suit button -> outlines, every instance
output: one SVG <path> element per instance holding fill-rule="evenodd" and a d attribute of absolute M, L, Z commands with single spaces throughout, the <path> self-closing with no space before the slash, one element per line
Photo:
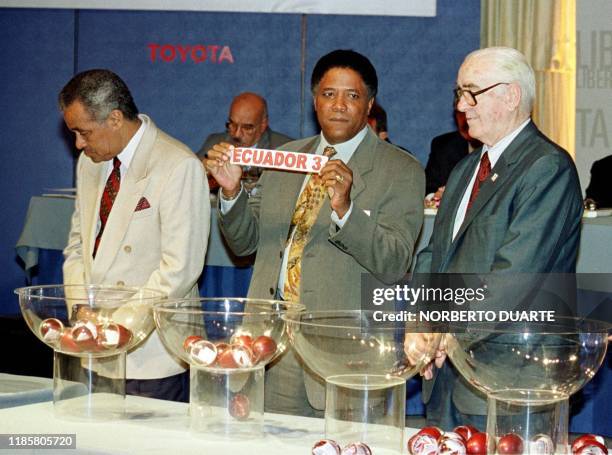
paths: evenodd
<path fill-rule="evenodd" d="M 131 253 L 132 249 L 131 246 L 127 245 L 125 246 L 123 247 L 125 248 L 123 248 L 126 253 Z"/>
<path fill-rule="evenodd" d="M 116 285 L 119 286 L 124 286 L 125 284 L 125 282 L 123 281 L 117 281 Z"/>
<path fill-rule="evenodd" d="M 274 294 L 275 293 L 273 288 L 271 287 L 270 286 L 269 291 L 270 295 L 273 296 Z"/>

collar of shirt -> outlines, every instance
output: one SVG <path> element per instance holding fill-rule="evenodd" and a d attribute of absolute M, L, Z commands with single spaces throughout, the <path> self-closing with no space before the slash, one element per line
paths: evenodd
<path fill-rule="evenodd" d="M 531 119 L 529 118 L 513 131 L 509 134 L 504 137 L 490 148 L 484 145 L 482 149 L 481 155 L 488 151 L 491 168 L 493 168 L 504 151 L 510 144 L 527 125 Z"/>
<path fill-rule="evenodd" d="M 144 134 L 149 122 L 147 117 L 139 114 L 139 119 L 141 120 L 141 124 L 139 128 L 129 141 L 121 152 L 116 156 L 121 162 L 120 172 L 122 176 L 124 176 L 130 165 L 136 150 Z M 107 163 L 107 177 L 112 172 L 113 166 L 113 160 L 109 160 Z"/>
<path fill-rule="evenodd" d="M 320 134 L 321 140 L 315 154 L 322 155 L 325 147 L 332 146 L 336 150 L 337 154 L 332 159 L 339 159 L 345 163 L 349 163 L 348 162 L 367 133 L 368 128 L 366 124 L 361 131 L 348 141 L 341 143 L 332 145 L 328 143 L 322 132 Z"/>

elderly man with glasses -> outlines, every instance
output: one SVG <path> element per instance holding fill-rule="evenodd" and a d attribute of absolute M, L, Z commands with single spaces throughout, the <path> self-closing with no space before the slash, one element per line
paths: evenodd
<path fill-rule="evenodd" d="M 255 147 L 265 149 L 275 149 L 292 140 L 290 137 L 274 131 L 269 128 L 268 112 L 266 100 L 256 93 L 244 92 L 235 97 L 230 106 L 225 132 L 215 133 L 209 135 L 199 150 L 198 155 L 201 160 L 205 160 L 208 152 L 215 144 L 226 143 L 241 147 Z M 260 168 L 244 167 L 243 172 L 243 178 L 246 188 L 249 192 L 255 185 L 261 172 Z M 216 181 L 212 179 L 208 182 L 216 188 Z"/>
<path fill-rule="evenodd" d="M 484 144 L 458 163 L 450 175 L 436 218 L 430 244 L 417 258 L 416 273 L 486 274 L 497 278 L 515 273 L 574 273 L 575 269 L 582 211 L 581 191 L 575 166 L 567 152 L 552 142 L 540 132 L 530 118 L 535 94 L 535 74 L 522 54 L 515 49 L 498 47 L 474 51 L 466 57 L 459 70 L 455 92 L 458 110 L 465 113 L 470 136 Z M 468 384 L 458 379 L 456 371 L 448 362 L 442 363 L 443 353 L 437 363 L 440 369 L 427 371 L 423 389 L 429 423 L 449 430 L 460 424 L 475 424 L 483 431 L 487 402 Z M 509 309 L 519 302 L 509 301 L 499 302 Z"/>

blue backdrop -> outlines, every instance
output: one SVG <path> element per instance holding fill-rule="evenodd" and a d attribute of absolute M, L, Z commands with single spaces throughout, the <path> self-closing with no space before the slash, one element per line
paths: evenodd
<path fill-rule="evenodd" d="M 2 60 L 0 83 L 4 108 L 0 111 L 2 129 L 1 154 L 4 160 L 0 176 L 3 212 L 0 223 L 0 314 L 18 314 L 17 300 L 11 290 L 26 283 L 14 251 L 31 196 L 43 193 L 45 188 L 73 186 L 74 153 L 72 138 L 65 129 L 56 103 L 57 93 L 76 71 L 97 67 L 109 67 L 126 80 L 141 111 L 150 115 L 158 126 L 197 150 L 208 133 L 223 130 L 230 101 L 236 93 L 247 90 L 259 92 L 268 99 L 272 128 L 295 137 L 317 133 L 309 89 L 309 80 L 313 65 L 320 56 L 334 48 L 351 48 L 366 54 L 376 66 L 380 81 L 379 103 L 388 111 L 390 136 L 392 141 L 412 151 L 424 165 L 428 157 L 430 140 L 436 135 L 453 129 L 451 92 L 458 67 L 464 55 L 479 46 L 480 1 L 438 0 L 437 18 L 183 12 L 149 12 L 125 11 L 0 9 L 0 56 Z"/>

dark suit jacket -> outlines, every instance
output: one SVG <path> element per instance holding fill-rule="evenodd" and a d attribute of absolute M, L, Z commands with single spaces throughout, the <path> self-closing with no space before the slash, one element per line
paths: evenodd
<path fill-rule="evenodd" d="M 429 245 L 417 258 L 416 273 L 477 273 L 502 274 L 528 272 L 537 273 L 560 272 L 573 273 L 575 269 L 582 211 L 582 197 L 575 165 L 567 153 L 549 140 L 530 122 L 519 134 L 503 153 L 491 171 L 491 175 L 482 185 L 479 193 L 453 241 L 452 234 L 455 216 L 469 181 L 480 160 L 480 148 L 458 164 L 451 174 L 435 221 L 433 233 Z M 458 380 L 453 393 L 453 400 L 461 412 L 472 414 L 486 414 L 485 402 Z M 435 379 L 423 382 L 423 399 L 428 402 Z M 508 308 L 514 302 L 505 302 Z"/>
<path fill-rule="evenodd" d="M 288 142 L 292 141 L 293 139 L 287 136 L 267 128 L 262 135 L 257 145 L 258 148 L 267 149 L 275 149 Z M 221 133 L 214 133 L 209 135 L 204 142 L 197 154 L 201 158 L 203 158 L 209 149 L 214 145 L 221 142 L 226 142 L 231 143 L 231 137 L 225 132 Z"/>
<path fill-rule="evenodd" d="M 593 163 L 591 169 L 591 179 L 588 187 L 586 190 L 586 197 L 593 199 L 597 203 L 598 207 L 612 208 L 612 184 L 610 184 L 610 179 L 612 176 L 612 154 L 606 157 Z"/>
<path fill-rule="evenodd" d="M 467 140 L 463 138 L 458 131 L 454 131 L 435 137 L 431 142 L 431 148 L 427 164 L 425 169 L 426 181 L 426 194 L 435 193 L 439 187 L 446 185 L 449 176 L 455 165 L 469 153 Z"/>

